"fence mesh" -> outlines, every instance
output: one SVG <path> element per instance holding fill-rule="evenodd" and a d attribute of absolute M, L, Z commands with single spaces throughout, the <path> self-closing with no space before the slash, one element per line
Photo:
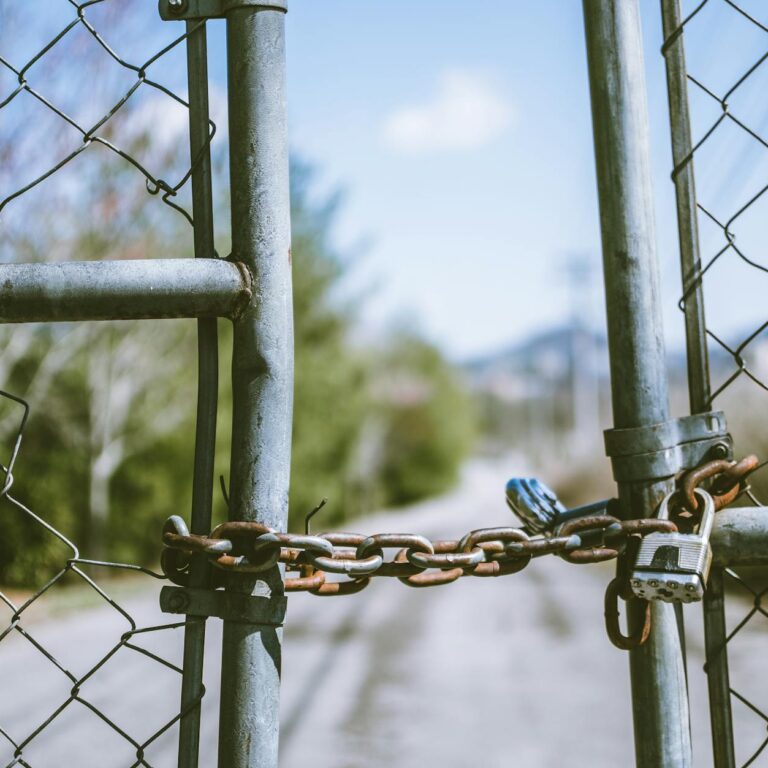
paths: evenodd
<path fill-rule="evenodd" d="M 3 664 L 5 710 L 0 725 L 0 737 L 12 751 L 9 761 L 4 754 L 7 750 L 0 750 L 0 758 L 7 767 L 18 765 L 34 768 L 38 756 L 48 765 L 52 756 L 50 750 L 36 750 L 40 743 L 55 727 L 58 721 L 74 709 L 79 710 L 67 722 L 67 728 L 75 728 L 81 749 L 77 755 L 78 765 L 99 765 L 99 745 L 115 752 L 114 740 L 93 733 L 91 718 L 96 718 L 106 725 L 114 735 L 128 744 L 135 754 L 132 766 L 150 766 L 151 746 L 172 728 L 185 713 L 200 704 L 199 699 L 183 711 L 173 713 L 165 720 L 149 725 L 150 734 L 139 736 L 124 727 L 109 711 L 109 702 L 103 698 L 95 699 L 90 696 L 89 685 L 122 650 L 139 654 L 181 678 L 182 670 L 177 664 L 141 644 L 147 634 L 181 629 L 185 622 L 142 627 L 86 570 L 131 570 L 159 580 L 164 576 L 139 566 L 90 560 L 82 557 L 76 545 L 44 519 L 11 494 L 15 467 L 29 410 L 26 401 L 5 392 L 0 393 L 5 400 L 16 404 L 22 412 L 10 459 L 0 465 L 4 480 L 1 496 L 6 516 L 10 509 L 45 531 L 50 538 L 63 545 L 66 555 L 62 557 L 61 568 L 41 586 L 22 600 L 15 600 L 0 590 L 0 601 L 11 613 L 10 619 L 0 633 L 0 654 L 7 647 L 11 661 L 24 659 L 15 671 L 9 664 Z M 123 631 L 115 633 L 113 645 L 87 663 L 85 671 L 75 671 L 63 657 L 67 643 L 61 644 L 61 636 L 43 640 L 26 620 L 36 605 L 49 595 L 55 595 L 56 587 L 74 579 L 93 592 L 124 624 Z M 68 692 L 55 701 L 44 701 L 40 696 L 24 696 L 23 687 L 32 686 L 42 677 L 38 664 L 30 661 L 18 644 L 12 645 L 9 639 L 21 638 L 21 643 L 61 679 Z M 109 669 L 110 685 L 116 682 L 114 669 Z M 6 724 L 5 720 L 17 721 L 18 725 Z M 23 701 L 30 709 L 19 707 Z"/>
<path fill-rule="evenodd" d="M 142 61 L 132 62 L 123 57 L 94 26 L 87 14 L 100 6 L 114 13 L 116 6 L 109 0 L 91 0 L 85 3 L 63 0 L 56 9 L 69 5 L 71 18 L 24 61 L 14 62 L 11 56 L 0 50 L 0 65 L 6 76 L 0 82 L 0 110 L 5 110 L 2 117 L 17 126 L 16 135 L 5 136 L 7 146 L 27 141 L 53 140 L 62 129 L 73 129 L 78 142 L 67 139 L 70 149 L 19 185 L 17 176 L 21 176 L 18 165 L 8 161 L 8 149 L 4 150 L 3 190 L 0 194 L 0 213 L 10 203 L 65 168 L 89 148 L 99 145 L 114 153 L 145 177 L 147 193 L 160 196 L 162 200 L 192 222 L 191 214 L 177 199 L 181 191 L 190 180 L 193 168 L 208 148 L 204 147 L 192 163 L 171 182 L 164 180 L 134 148 L 122 147 L 115 137 L 115 118 L 125 111 L 130 102 L 140 99 L 142 90 L 151 90 L 157 96 L 168 100 L 185 110 L 189 108 L 188 102 L 152 74 L 162 67 L 165 59 L 179 48 L 194 29 L 188 31 L 172 40 Z M 40 63 L 48 56 L 73 56 L 83 47 L 83 40 L 74 41 L 79 32 L 96 44 L 106 60 L 101 65 L 115 64 L 121 70 L 123 87 L 108 102 L 106 108 L 94 117 L 88 114 L 89 110 L 74 111 L 72 107 L 93 100 L 93 93 L 84 94 L 81 89 L 87 83 L 73 84 L 51 90 L 60 91 L 60 100 L 46 91 L 46 77 L 44 72 L 39 84 L 36 76 Z M 8 113 L 24 94 L 30 96 L 55 120 L 39 132 L 31 123 L 37 117 L 28 104 L 20 105 L 21 114 L 14 119 Z M 133 128 L 162 131 L 162 126 L 149 126 L 146 120 L 139 119 Z M 144 115 L 150 119 L 162 119 L 162 107 Z M 128 127 L 128 142 L 137 145 L 135 132 Z M 211 123 L 210 140 L 215 132 L 215 125 Z M 66 41 L 73 44 L 69 50 L 64 49 Z M 116 86 L 118 79 L 111 73 Z"/>
<path fill-rule="evenodd" d="M 66 249 L 89 242 L 92 256 L 106 258 L 109 254 L 96 254 L 99 245 L 119 258 L 133 256 L 131 242 L 116 243 L 159 219 L 143 205 L 148 193 L 192 225 L 189 188 L 193 169 L 208 149 L 206 145 L 195 159 L 188 156 L 188 107 L 183 91 L 185 34 L 160 40 L 158 35 L 178 35 L 179 25 L 161 25 L 154 5 L 96 0 L 5 4 L 0 11 L 0 249 L 4 261 L 32 258 L 79 258 Z M 134 605 L 130 594 L 118 600 L 111 593 L 124 593 L 124 581 L 111 574 L 131 572 L 147 581 L 165 578 L 150 568 L 84 557 L 57 511 L 36 512 L 12 490 L 22 439 L 28 426 L 28 399 L 0 390 L 2 440 L 11 447 L 1 464 L 4 543 L 9 527 L 16 537 L 10 554 L 6 545 L 4 569 L 29 541 L 42 564 L 23 573 L 35 573 L 35 587 L 0 591 L 0 671 L 4 677 L 0 702 L 0 766 L 103 765 L 118 759 L 121 765 L 154 766 L 162 742 L 172 744 L 174 727 L 185 713 L 177 710 L 162 714 L 157 706 L 141 707 L 162 689 L 181 690 L 181 622 L 157 624 L 142 605 Z M 40 376 L 51 379 L 52 354 L 33 373 L 38 377 L 38 390 L 31 385 L 13 332 L 3 332 L 0 386 L 9 389 L 21 380 L 24 392 L 39 391 Z M 127 718 L 117 702 L 129 699 L 129 689 L 139 694 L 131 702 L 139 717 Z M 23 485 L 33 498 L 46 481 L 30 477 Z M 95 603 L 102 606 L 91 621 L 76 607 Z M 88 222 L 85 230 L 73 231 L 72 221 Z M 131 58 L 122 51 L 152 48 Z M 38 617 L 56 615 L 54 628 Z M 79 620 L 76 632 L 64 605 Z M 65 338 L 54 334 L 52 347 Z"/>
<path fill-rule="evenodd" d="M 701 270 L 684 276 L 684 292 L 679 303 L 681 309 L 700 286 L 704 293 L 711 380 L 710 407 L 726 410 L 739 456 L 752 451 L 766 458 L 765 422 L 761 417 L 768 402 L 768 320 L 765 316 L 764 290 L 768 287 L 768 260 L 765 247 L 765 221 L 768 192 L 768 116 L 763 96 L 768 85 L 768 15 L 764 3 L 726 0 L 704 0 L 683 8 L 683 22 L 665 38 L 663 51 L 680 39 L 685 43 L 693 149 L 673 170 L 673 179 L 692 164 L 695 168 L 701 256 Z M 764 636 L 766 573 L 752 569 L 726 570 L 726 637 L 723 647 L 707 649 L 711 665 L 721 653 L 729 659 L 737 763 L 745 768 L 768 756 L 765 727 L 768 723 L 768 700 L 760 685 L 761 673 L 754 668 L 760 657 L 755 651 Z M 768 489 L 765 464 L 752 477 L 752 486 L 738 502 L 760 504 Z"/>

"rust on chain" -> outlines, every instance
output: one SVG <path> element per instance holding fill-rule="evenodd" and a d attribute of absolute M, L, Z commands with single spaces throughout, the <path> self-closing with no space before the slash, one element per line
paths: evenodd
<path fill-rule="evenodd" d="M 671 521 L 651 518 L 646 519 L 626 520 L 621 523 L 622 528 L 627 534 L 644 536 L 653 533 L 675 533 L 678 529 L 676 524 Z"/>
<path fill-rule="evenodd" d="M 415 550 L 408 548 L 403 548 L 396 555 L 392 565 L 401 570 L 395 574 L 400 581 L 408 586 L 416 588 L 432 587 L 451 583 L 464 575 L 464 568 L 458 567 L 436 570 L 427 570 L 409 562 L 408 555 Z M 433 543 L 433 550 L 432 557 L 441 557 L 449 554 L 456 553 L 459 542 L 454 540 L 438 540 Z M 405 567 L 410 564 L 415 572 L 408 574 Z"/>
<path fill-rule="evenodd" d="M 354 552 L 335 552 L 333 557 L 308 554 L 312 564 L 316 567 L 327 572 L 355 577 L 368 577 L 378 572 L 383 563 L 382 555 L 374 555 L 361 559 L 356 558 Z"/>
<path fill-rule="evenodd" d="M 528 556 L 524 557 L 516 557 L 510 560 L 502 561 L 497 560 L 480 564 L 470 572 L 470 575 L 480 577 L 494 577 L 513 574 L 522 570 L 529 564 L 531 557 Z"/>
<path fill-rule="evenodd" d="M 285 579 L 286 591 L 328 595 L 352 594 L 365 588 L 373 576 L 395 577 L 412 587 L 436 586 L 453 582 L 463 576 L 494 577 L 520 572 L 535 557 L 554 553 L 573 563 L 591 563 L 614 558 L 649 532 L 675 530 L 674 523 L 655 519 L 620 521 L 610 516 L 601 515 L 576 519 L 562 526 L 558 535 L 551 538 L 531 537 L 522 529 L 511 527 L 482 528 L 471 531 L 459 540 L 435 540 L 413 533 L 381 533 L 370 536 L 346 532 L 315 535 L 282 533 L 253 522 L 231 522 L 218 525 L 209 536 L 190 535 L 181 517 L 173 516 L 164 525 L 162 567 L 169 579 L 180 585 L 187 584 L 190 558 L 194 553 L 204 552 L 213 566 L 210 583 L 213 588 L 224 585 L 225 572 L 260 573 L 282 562 L 288 571 L 299 572 L 299 576 Z M 729 465 L 731 481 L 754 465 Z M 384 549 L 399 548 L 393 560 L 384 561 Z M 329 573 L 349 576 L 348 580 L 328 581 Z"/>
<path fill-rule="evenodd" d="M 271 528 L 260 523 L 243 521 L 231 521 L 220 524 L 214 528 L 210 535 L 211 538 L 224 538 L 231 539 L 244 537 L 248 539 L 254 540 L 262 534 L 266 533 L 275 532 Z"/>
<path fill-rule="evenodd" d="M 335 546 L 350 547 L 357 548 L 367 537 L 361 534 L 346 532 L 328 532 L 319 535 Z"/>
<path fill-rule="evenodd" d="M 460 548 L 464 551 L 469 551 L 478 545 L 485 551 L 487 562 L 481 563 L 470 571 L 472 576 L 483 577 L 494 577 L 516 573 L 525 568 L 532 558 L 532 554 L 522 553 L 517 553 L 510 557 L 507 550 L 507 544 L 511 542 L 526 542 L 531 539 L 523 530 L 511 527 L 501 527 L 479 529 L 472 531 L 465 536 L 460 543 Z"/>
<path fill-rule="evenodd" d="M 623 534 L 621 523 L 617 518 L 607 515 L 598 515 L 579 518 L 566 522 L 560 529 L 559 533 L 564 537 L 577 536 L 583 545 L 570 550 L 566 549 L 560 553 L 561 558 L 575 564 L 602 562 L 616 558 L 620 551 L 618 547 L 606 546 L 611 538 L 615 538 L 615 534 Z M 596 531 L 598 540 L 595 544 L 587 540 L 587 532 Z"/>
<path fill-rule="evenodd" d="M 711 493 L 717 512 L 735 500 L 744 489 L 746 479 L 751 472 L 759 467 L 759 458 L 754 455 L 749 455 L 737 462 L 723 459 L 710 461 L 685 473 L 682 477 L 680 483 L 680 499 L 682 509 L 691 514 L 699 513 L 699 504 L 694 490 L 707 480 L 714 479 L 711 489 Z"/>
<path fill-rule="evenodd" d="M 433 568 L 448 570 L 455 568 L 469 568 L 474 567 L 485 561 L 487 552 L 478 546 L 467 552 L 457 551 L 458 542 L 453 542 L 446 542 L 451 546 L 444 552 L 427 553 L 411 549 L 405 549 L 408 562 L 422 569 Z"/>
<path fill-rule="evenodd" d="M 212 565 L 221 570 L 236 571 L 243 573 L 260 573 L 268 570 L 278 563 L 280 555 L 280 549 L 267 550 L 261 557 L 255 557 L 251 558 L 244 555 L 233 555 L 223 554 L 211 560 Z"/>
<path fill-rule="evenodd" d="M 566 549 L 566 547 L 575 545 L 577 539 L 570 537 L 554 536 L 549 538 L 532 538 L 526 541 L 511 541 L 505 545 L 505 554 L 509 557 L 538 557 L 549 554 L 558 554 Z"/>
<path fill-rule="evenodd" d="M 359 545 L 356 553 L 357 557 L 361 559 L 375 553 L 380 554 L 383 548 L 404 548 L 433 554 L 434 550 L 432 543 L 425 537 L 417 534 L 403 533 L 380 533 L 365 538 Z"/>
<path fill-rule="evenodd" d="M 752 454 L 745 457 L 734 464 L 713 481 L 712 490 L 716 511 L 722 509 L 733 501 L 746 489 L 748 476 L 760 467 L 760 462 L 757 456 Z"/>
<path fill-rule="evenodd" d="M 316 570 L 311 566 L 303 566 L 301 570 L 301 577 L 286 578 L 284 582 L 284 588 L 286 592 L 310 591 L 320 589 L 326 582 L 326 575 L 324 571 Z"/>
<path fill-rule="evenodd" d="M 170 547 L 192 553 L 227 553 L 231 551 L 232 547 L 232 543 L 229 539 L 215 538 L 207 536 L 192 534 L 180 534 L 173 532 L 167 531 L 163 533 L 163 543 Z"/>
<path fill-rule="evenodd" d="M 318 589 L 311 590 L 312 594 L 320 596 L 326 596 L 347 595 L 356 593 L 367 587 L 370 582 L 370 577 L 356 579 L 347 581 L 337 581 L 331 582 L 327 581 Z"/>
<path fill-rule="evenodd" d="M 425 537 L 417 534 L 383 533 L 367 537 L 361 542 L 356 551 L 356 558 L 377 557 L 383 558 L 383 548 L 404 548 L 413 552 L 417 551 L 429 554 L 434 554 L 434 547 L 431 541 Z M 406 559 L 403 563 L 395 558 L 392 562 L 386 563 L 386 571 L 387 575 L 399 578 L 410 578 L 415 577 L 411 569 L 416 565 Z M 371 575 L 378 575 L 378 571 Z"/>
<path fill-rule="evenodd" d="M 650 601 L 641 600 L 645 605 L 644 622 L 633 634 L 623 634 L 620 624 L 620 614 L 618 604 L 619 598 L 624 599 L 628 603 L 632 600 L 640 600 L 640 598 L 630 597 L 626 594 L 625 583 L 623 579 L 616 577 L 608 585 L 605 593 L 604 604 L 604 611 L 606 631 L 611 642 L 618 648 L 624 650 L 631 650 L 644 644 L 647 640 L 650 634 L 652 618 Z"/>

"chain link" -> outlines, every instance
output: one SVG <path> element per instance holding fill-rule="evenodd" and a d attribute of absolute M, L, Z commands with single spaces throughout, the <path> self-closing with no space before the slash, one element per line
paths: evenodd
<path fill-rule="evenodd" d="M 381 533 L 368 536 L 357 533 L 340 532 L 316 535 L 281 533 L 255 522 L 230 522 L 217 526 L 209 536 L 190 534 L 182 518 L 173 515 L 164 525 L 162 567 L 167 578 L 181 586 L 187 586 L 190 557 L 195 553 L 206 552 L 212 565 L 211 587 L 224 586 L 226 573 L 260 573 L 280 563 L 299 575 L 285 580 L 285 592 L 305 591 L 319 596 L 353 594 L 369 586 L 372 577 L 395 577 L 408 586 L 419 588 L 448 584 L 464 576 L 493 577 L 518 573 L 534 558 L 554 554 L 573 564 L 588 564 L 617 559 L 617 573 L 606 589 L 604 607 L 606 631 L 613 645 L 626 651 L 644 644 L 650 634 L 651 620 L 650 602 L 634 597 L 629 586 L 629 575 L 640 540 L 649 533 L 670 533 L 691 528 L 698 520 L 695 490 L 706 481 L 718 511 L 748 490 L 747 478 L 761 465 L 757 457 L 752 454 L 739 461 L 714 460 L 681 474 L 672 504 L 676 521 L 645 518 L 622 521 L 611 515 L 596 515 L 573 519 L 562 525 L 553 537 L 531 536 L 519 527 L 499 527 L 474 529 L 458 540 L 432 540 L 416 533 Z M 644 603 L 643 620 L 628 634 L 621 633 L 619 601 Z M 327 581 L 328 573 L 349 576 L 347 581 Z M 393 559 L 385 559 L 385 549 L 397 549 Z"/>
<path fill-rule="evenodd" d="M 369 536 L 357 533 L 326 533 L 318 535 L 282 533 L 253 522 L 229 522 L 216 527 L 209 536 L 190 534 L 184 521 L 178 516 L 170 517 L 163 529 L 162 568 L 168 579 L 182 586 L 187 586 L 190 557 L 195 553 L 206 552 L 212 565 L 212 587 L 223 586 L 226 573 L 261 573 L 282 562 L 288 572 L 299 572 L 298 576 L 286 579 L 284 588 L 289 592 L 307 591 L 317 595 L 350 594 L 364 589 L 373 577 L 394 577 L 410 587 L 430 587 L 450 583 L 464 576 L 493 577 L 520 572 L 534 558 L 554 553 L 571 563 L 582 564 L 600 562 L 616 558 L 625 548 L 628 537 L 638 538 L 652 532 L 676 531 L 675 523 L 653 519 L 621 521 L 612 516 L 604 515 L 576 519 L 564 524 L 556 536 L 549 538 L 530 536 L 520 528 L 510 527 L 481 528 L 469 532 L 459 540 L 434 540 L 415 533 L 381 533 Z M 326 574 L 348 575 L 349 581 L 326 581 Z M 385 557 L 385 550 L 398 550 L 390 560 Z"/>

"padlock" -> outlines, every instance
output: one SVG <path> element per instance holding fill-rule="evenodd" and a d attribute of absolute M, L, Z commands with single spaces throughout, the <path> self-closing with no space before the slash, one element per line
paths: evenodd
<path fill-rule="evenodd" d="M 715 517 L 714 499 L 705 491 L 697 488 L 695 492 L 702 506 L 701 520 L 697 533 L 653 533 L 645 537 L 640 545 L 630 579 L 631 589 L 636 596 L 648 600 L 661 600 L 667 602 L 690 602 L 702 600 L 712 561 L 710 539 Z M 669 503 L 674 494 L 670 493 L 662 500 L 657 518 L 669 520 Z"/>

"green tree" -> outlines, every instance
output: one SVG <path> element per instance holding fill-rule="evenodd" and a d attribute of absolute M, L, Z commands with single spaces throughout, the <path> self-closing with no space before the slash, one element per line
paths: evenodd
<path fill-rule="evenodd" d="M 438 348 L 415 335 L 402 333 L 392 340 L 380 360 L 377 393 L 378 409 L 384 425 L 382 455 L 381 480 L 385 502 L 395 505 L 407 503 L 444 491 L 456 482 L 461 465 L 472 447 L 475 416 L 471 402 L 455 368 L 448 363 Z"/>
<path fill-rule="evenodd" d="M 367 376 L 361 356 L 352 349 L 348 337 L 355 315 L 353 306 L 340 302 L 338 289 L 345 276 L 346 264 L 331 244 L 330 233 L 339 202 L 338 196 L 333 196 L 318 205 L 310 204 L 312 173 L 306 166 L 294 162 L 292 169 L 292 243 L 295 350 L 295 382 L 290 520 L 293 530 L 303 526 L 303 516 L 326 496 L 330 502 L 322 517 L 322 524 L 327 526 L 357 512 L 348 493 L 350 475 L 359 445 L 360 435 L 368 410 Z"/>

